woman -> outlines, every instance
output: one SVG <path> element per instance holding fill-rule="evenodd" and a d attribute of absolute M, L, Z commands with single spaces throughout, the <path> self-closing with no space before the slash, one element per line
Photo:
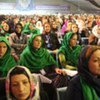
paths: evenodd
<path fill-rule="evenodd" d="M 10 44 L 12 48 L 12 54 L 15 58 L 17 62 L 18 61 L 20 57 L 20 55 L 25 47 L 26 47 L 27 42 L 28 38 L 27 35 L 23 34 L 22 35 L 22 30 L 23 28 L 21 23 L 17 23 L 15 26 L 15 32 L 11 34 L 10 33 L 9 40 Z"/>
<path fill-rule="evenodd" d="M 59 52 L 58 50 L 58 55 L 61 66 L 62 66 L 67 69 L 73 70 L 77 69 L 78 58 L 81 50 L 81 46 L 79 45 L 77 45 L 78 35 L 75 33 L 70 32 L 66 34 L 66 40 L 63 41 L 67 44 L 64 46 L 60 47 Z"/>
<path fill-rule="evenodd" d="M 10 31 L 9 24 L 6 22 L 5 22 L 1 24 L 1 30 L 0 35 L 6 37 L 8 40 L 9 34 L 10 36 Z"/>
<path fill-rule="evenodd" d="M 100 25 L 95 25 L 97 26 L 94 26 L 92 30 L 92 34 L 90 34 L 89 39 L 89 41 L 88 41 L 90 45 L 99 45 L 100 47 Z"/>
<path fill-rule="evenodd" d="M 67 33 L 74 33 L 78 35 L 77 41 L 79 45 L 80 43 L 81 45 L 81 37 L 80 37 L 78 25 L 75 23 L 71 23 L 71 27 L 70 25 L 71 29 L 64 35 L 64 38 L 62 42 L 62 46 L 66 46 Z"/>
<path fill-rule="evenodd" d="M 20 62 L 19 60 L 20 65 L 23 65 L 29 68 L 32 73 L 35 73 L 33 72 L 37 73 L 41 72 L 42 69 L 46 69 L 46 70 L 50 68 L 52 68 L 49 66 L 52 66 L 53 69 L 50 70 L 52 70 L 59 74 L 63 73 L 61 72 L 63 71 L 56 67 L 57 65 L 55 61 L 52 56 L 48 53 L 47 49 L 41 47 L 42 45 L 42 39 L 40 35 L 38 34 L 34 34 L 34 36 L 33 34 L 31 38 L 30 38 L 27 46 L 21 55 Z"/>
<path fill-rule="evenodd" d="M 32 75 L 28 69 L 26 67 L 22 66 L 16 66 L 14 67 L 8 72 L 6 80 L 6 94 L 7 100 L 40 100 L 39 93 L 39 84 L 36 78 L 37 77 L 32 76 Z"/>
<path fill-rule="evenodd" d="M 12 55 L 11 57 L 11 48 L 8 40 L 4 37 L 0 37 L 0 77 L 5 77 L 10 68 L 11 68 L 16 65 L 16 63 L 13 57 Z"/>
<path fill-rule="evenodd" d="M 42 45 L 42 37 L 38 34 L 34 34 L 34 36 L 33 34 L 31 38 L 30 38 L 27 46 L 21 55 L 19 63 L 21 64 L 19 65 L 23 65 L 30 69 L 31 72 L 34 73 L 42 73 L 40 74 L 44 75 L 49 78 L 52 79 L 52 80 L 54 84 L 54 79 L 57 77 L 55 76 L 59 77 L 61 76 L 60 80 L 57 81 L 59 81 L 63 79 L 64 78 L 64 80 L 65 81 L 61 82 L 60 86 L 64 86 L 65 84 L 63 83 L 66 83 L 65 78 L 61 75 L 58 75 L 63 73 L 63 71 L 62 70 L 58 68 L 56 62 L 52 56 L 51 56 L 47 50 L 47 49 L 41 47 Z M 47 84 L 43 87 L 47 89 L 45 90 L 49 92 L 49 96 L 50 100 L 57 100 L 55 99 L 57 98 L 53 99 L 53 96 L 56 96 L 56 91 L 55 91 L 53 86 L 52 88 L 52 84 Z M 55 87 L 57 87 L 56 85 Z"/>
<path fill-rule="evenodd" d="M 100 46 L 94 46 L 90 45 L 92 46 L 86 46 L 82 51 L 79 58 L 78 65 L 78 69 L 79 75 L 71 80 L 71 82 L 70 82 L 66 92 L 67 93 L 66 96 L 67 100 L 73 100 L 74 97 L 74 100 L 99 100 L 100 98 Z"/>
<path fill-rule="evenodd" d="M 44 34 L 42 34 L 43 41 L 44 39 L 43 45 L 47 50 L 48 48 L 49 54 L 50 52 L 55 59 L 56 59 L 56 53 L 57 53 L 60 46 L 60 43 L 58 39 L 57 34 L 51 33 L 51 28 L 50 23 L 46 22 L 44 25 Z"/>
<path fill-rule="evenodd" d="M 37 21 L 35 26 L 37 29 L 38 31 L 39 29 L 39 33 L 42 34 L 43 32 L 43 25 L 41 21 Z"/>
<path fill-rule="evenodd" d="M 28 37 L 31 37 L 32 33 L 33 35 L 36 30 L 39 34 L 40 33 L 39 29 L 38 29 L 34 26 L 35 25 L 30 22 L 29 22 L 27 23 L 26 23 L 24 27 L 22 32 L 23 34 L 27 34 Z"/>

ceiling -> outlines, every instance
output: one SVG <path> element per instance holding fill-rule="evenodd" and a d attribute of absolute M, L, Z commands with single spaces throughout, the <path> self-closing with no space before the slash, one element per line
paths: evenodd
<path fill-rule="evenodd" d="M 74 5 L 79 7 L 81 9 L 87 12 L 92 13 L 100 13 L 100 0 L 63 0 L 70 3 Z"/>
<path fill-rule="evenodd" d="M 79 7 L 79 11 L 80 9 L 88 13 L 97 13 L 100 14 L 100 0 L 61 0 L 61 1 L 64 1 L 64 3 L 68 4 L 67 3 L 70 3 L 75 6 L 74 6 Z M 5 3 L 12 2 L 12 3 L 16 3 L 17 0 L 0 0 L 0 2 L 5 2 Z M 50 1 L 50 2 L 54 2 L 54 0 L 45 0 L 47 2 Z M 37 0 L 32 0 L 36 2 Z M 42 0 L 40 0 L 41 3 L 42 3 Z M 39 0 L 38 1 L 39 1 Z M 56 1 L 56 0 L 55 0 Z"/>

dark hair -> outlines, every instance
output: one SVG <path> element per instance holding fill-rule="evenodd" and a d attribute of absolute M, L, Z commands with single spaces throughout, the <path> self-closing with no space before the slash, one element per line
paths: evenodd
<path fill-rule="evenodd" d="M 50 29 L 51 28 L 51 24 L 49 22 L 45 22 L 43 25 L 44 28 L 46 24 L 50 25 Z"/>
<path fill-rule="evenodd" d="M 23 68 L 16 66 L 12 71 L 10 74 L 10 79 L 13 75 L 22 74 L 23 74 L 29 78 L 28 74 L 27 73 L 24 68 Z"/>
<path fill-rule="evenodd" d="M 85 55 L 85 59 L 89 60 L 91 56 L 95 51 L 100 49 L 100 46 L 96 46 L 94 45 L 91 46 L 90 44 L 90 47 L 89 45 Z"/>
<path fill-rule="evenodd" d="M 78 34 L 77 33 L 73 33 L 72 31 L 72 34 L 70 38 L 71 40 L 75 34 L 76 35 L 77 35 L 78 38 Z"/>
<path fill-rule="evenodd" d="M 22 29 L 23 27 L 21 23 L 17 23 L 15 26 L 15 30 L 18 25 L 21 26 Z"/>
<path fill-rule="evenodd" d="M 81 51 L 78 63 L 78 71 L 81 73 L 83 73 L 83 70 L 84 68 L 89 71 L 88 66 L 87 68 L 88 64 L 88 63 L 90 59 L 90 58 L 92 55 L 96 50 L 100 50 L 100 46 L 90 45 L 86 45 L 88 46 L 83 47 Z"/>

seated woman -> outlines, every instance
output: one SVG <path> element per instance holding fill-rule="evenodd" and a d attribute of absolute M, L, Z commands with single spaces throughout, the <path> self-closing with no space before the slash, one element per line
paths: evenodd
<path fill-rule="evenodd" d="M 57 53 L 60 46 L 60 43 L 57 35 L 58 34 L 52 33 L 51 26 L 49 22 L 45 22 L 47 23 L 44 23 L 44 28 L 43 32 L 42 37 L 44 41 L 43 42 L 43 47 L 47 49 L 49 52 L 50 54 L 51 52 L 51 54 L 54 58 L 55 60 L 56 58 L 56 53 Z"/>
<path fill-rule="evenodd" d="M 74 100 L 99 100 L 100 98 L 100 46 L 96 46 L 90 45 L 91 46 L 86 46 L 82 51 L 79 58 L 78 65 L 78 71 L 79 75 L 73 78 L 70 82 L 66 92 L 66 96 L 67 100 L 73 100 L 74 97 Z"/>
<path fill-rule="evenodd" d="M 15 33 L 14 31 L 11 35 L 10 33 L 9 40 L 12 50 L 12 52 L 11 52 L 14 57 L 17 63 L 20 57 L 20 55 L 24 49 L 26 47 L 28 38 L 26 34 L 22 34 L 22 32 L 23 28 L 21 23 L 17 23 L 16 25 L 15 23 Z"/>
<path fill-rule="evenodd" d="M 92 34 L 90 34 L 89 38 L 88 41 L 89 39 L 88 43 L 91 45 L 99 45 L 100 47 L 100 25 L 95 25 L 97 26 L 94 26 L 92 30 Z"/>
<path fill-rule="evenodd" d="M 61 46 L 58 52 L 58 55 L 59 61 L 61 65 L 62 66 L 67 69 L 72 70 L 76 70 L 77 68 L 78 58 L 82 47 L 79 45 L 77 45 L 78 35 L 75 33 L 70 32 L 66 34 L 66 38 L 67 36 L 66 40 L 63 41 L 67 43 L 66 44 L 65 46 Z"/>
<path fill-rule="evenodd" d="M 25 34 L 27 34 L 28 38 L 31 37 L 32 33 L 33 35 L 36 30 L 39 34 L 40 32 L 40 30 L 35 27 L 33 23 L 29 22 L 27 22 L 24 26 L 22 33 Z"/>
<path fill-rule="evenodd" d="M 47 50 L 47 49 L 41 47 L 42 45 L 42 41 L 43 43 L 41 36 L 38 34 L 34 34 L 34 36 L 33 34 L 31 38 L 30 38 L 27 46 L 21 55 L 19 62 L 20 65 L 23 65 L 30 69 L 31 72 L 34 73 L 40 73 L 45 74 L 47 73 L 42 73 L 42 69 L 50 69 L 48 68 L 52 69 L 47 71 L 50 71 L 52 70 L 59 74 L 63 73 L 62 72 L 62 70 L 57 67 L 57 63 L 56 62 L 53 58 L 49 53 Z M 50 67 L 51 66 L 53 67 Z"/>
<path fill-rule="evenodd" d="M 5 77 L 10 68 L 11 68 L 16 65 L 16 63 L 13 57 L 12 55 L 11 57 L 11 48 L 8 40 L 4 37 L 0 37 L 0 77 Z"/>
<path fill-rule="evenodd" d="M 3 36 L 7 38 L 7 40 L 10 34 L 10 28 L 8 23 L 7 22 L 3 22 L 2 20 L 0 28 L 0 36 Z"/>
<path fill-rule="evenodd" d="M 37 79 L 33 76 L 32 75 L 29 70 L 25 67 L 23 66 L 18 66 L 18 65 L 14 67 L 8 72 L 6 80 L 6 96 L 7 100 L 40 100 L 39 89 L 39 83 Z"/>
<path fill-rule="evenodd" d="M 66 42 L 68 35 L 67 37 L 67 33 L 70 34 L 68 33 L 73 33 L 77 34 L 77 40 L 78 44 L 81 44 L 81 37 L 80 37 L 78 25 L 74 22 L 70 24 L 72 25 L 70 26 L 71 28 L 64 36 L 63 40 L 61 44 L 62 46 L 66 46 L 67 45 Z"/>
<path fill-rule="evenodd" d="M 47 49 L 41 47 L 42 45 L 42 41 L 43 41 L 41 36 L 38 34 L 33 34 L 31 38 L 29 39 L 27 47 L 25 49 L 21 55 L 20 58 L 19 64 L 22 65 L 27 66 L 25 67 L 29 68 L 32 73 L 41 73 L 41 74 L 46 76 L 47 77 L 48 77 L 53 80 L 55 77 L 59 75 L 59 76 L 63 76 L 58 74 L 62 74 L 63 72 L 62 70 L 58 68 L 55 60 L 54 59 L 47 50 Z M 61 82 L 61 83 L 63 87 L 63 82 Z M 51 93 L 55 91 L 53 91 L 49 93 L 53 94 Z M 53 95 L 49 96 L 52 97 L 52 96 Z M 54 75 L 53 77 L 51 76 Z M 64 82 L 65 84 L 65 79 Z M 49 99 L 52 100 L 54 99 Z M 55 98 L 54 100 L 56 100 Z"/>

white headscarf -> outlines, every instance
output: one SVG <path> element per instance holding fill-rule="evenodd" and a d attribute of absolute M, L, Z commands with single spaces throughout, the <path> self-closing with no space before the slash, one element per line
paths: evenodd
<path fill-rule="evenodd" d="M 100 33 L 97 32 L 100 32 L 100 31 L 96 31 L 98 30 L 99 27 L 100 29 L 100 25 L 95 25 L 92 30 L 92 32 L 96 37 L 100 39 Z"/>
<path fill-rule="evenodd" d="M 96 38 L 97 36 L 98 40 L 97 45 L 100 45 L 100 31 L 97 30 L 100 28 L 100 25 L 97 25 L 93 27 L 92 32 L 95 36 Z M 99 32 L 99 33 L 98 34 L 98 32 Z"/>

